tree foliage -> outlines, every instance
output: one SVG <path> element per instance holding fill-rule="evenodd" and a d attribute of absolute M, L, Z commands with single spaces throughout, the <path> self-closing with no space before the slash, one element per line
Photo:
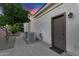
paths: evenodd
<path fill-rule="evenodd" d="M 0 27 L 3 26 L 5 26 L 7 24 L 11 24 L 11 20 L 10 22 L 11 18 L 6 15 L 3 16 L 2 14 L 0 17 Z"/>
<path fill-rule="evenodd" d="M 6 4 L 1 4 L 2 9 L 3 11 L 3 15 L 0 16 L 0 25 L 4 25 L 9 24 L 14 25 L 12 24 L 21 23 L 30 22 L 30 18 L 29 20 L 28 15 L 29 12 L 23 9 L 21 4 L 15 3 L 4 3 Z M 2 22 L 2 23 L 1 24 L 1 22 Z"/>
<path fill-rule="evenodd" d="M 17 22 L 16 24 L 12 25 L 14 26 L 8 25 L 9 29 L 12 33 L 16 33 L 21 31 L 21 28 Z"/>
<path fill-rule="evenodd" d="M 2 3 L 4 4 L 0 4 L 2 9 L 3 13 L 4 14 L 0 15 L 0 27 L 3 29 L 4 26 L 9 25 L 11 25 L 14 29 L 11 31 L 16 32 L 20 29 L 18 29 L 19 27 L 15 29 L 16 25 L 16 23 L 23 23 L 30 22 L 30 19 L 28 17 L 29 12 L 23 9 L 22 5 L 18 3 Z M 6 27 L 5 27 L 6 31 L 5 29 L 6 33 L 6 39 L 8 39 L 8 32 Z"/>

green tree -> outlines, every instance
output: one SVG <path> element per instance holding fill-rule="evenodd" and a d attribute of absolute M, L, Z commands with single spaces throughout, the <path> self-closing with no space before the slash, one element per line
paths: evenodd
<path fill-rule="evenodd" d="M 17 23 L 23 23 L 30 22 L 30 19 L 28 17 L 29 12 L 23 9 L 22 5 L 18 3 L 3 3 L 5 4 L 1 4 L 2 9 L 3 13 L 4 14 L 0 15 L 0 26 L 3 30 L 4 26 L 6 29 L 5 25 L 9 25 L 13 26 Z M 5 30 L 6 32 L 7 34 L 7 29 Z M 7 37 L 6 35 L 6 39 L 9 39 Z"/>
<path fill-rule="evenodd" d="M 29 12 L 23 9 L 22 5 L 20 4 L 15 3 L 13 4 L 2 4 L 2 7 L 4 15 L 6 15 L 10 17 L 10 19 L 13 19 L 11 20 L 10 20 L 10 24 L 20 23 L 29 22 L 30 22 L 30 18 L 29 20 L 28 15 Z"/>
<path fill-rule="evenodd" d="M 21 31 L 21 27 L 20 27 L 19 23 L 15 23 L 17 24 L 12 25 L 14 26 L 8 25 L 9 29 L 13 34 Z"/>

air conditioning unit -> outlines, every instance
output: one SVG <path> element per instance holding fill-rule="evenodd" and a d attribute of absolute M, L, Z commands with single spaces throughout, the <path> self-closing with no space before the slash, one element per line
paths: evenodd
<path fill-rule="evenodd" d="M 37 41 L 42 40 L 42 36 L 41 33 L 37 34 L 39 33 L 31 32 L 25 32 L 25 36 L 24 39 L 26 43 L 32 43 Z"/>
<path fill-rule="evenodd" d="M 36 38 L 35 33 L 33 32 L 25 32 L 25 36 L 24 41 L 25 39 L 26 43 L 30 43 L 35 42 Z"/>

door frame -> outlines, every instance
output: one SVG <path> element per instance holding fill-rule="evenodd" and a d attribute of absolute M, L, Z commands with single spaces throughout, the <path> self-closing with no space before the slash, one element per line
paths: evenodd
<path fill-rule="evenodd" d="M 51 17 L 51 42 L 52 48 L 55 47 L 54 44 L 54 19 L 58 18 L 59 17 L 64 16 L 65 17 L 64 22 L 64 27 L 65 25 L 64 30 L 64 36 L 65 44 L 65 48 L 64 52 L 67 52 L 66 45 L 66 12 L 62 13 L 53 17 Z"/>

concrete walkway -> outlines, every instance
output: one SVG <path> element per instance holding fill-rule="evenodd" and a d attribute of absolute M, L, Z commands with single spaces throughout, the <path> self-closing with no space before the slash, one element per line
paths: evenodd
<path fill-rule="evenodd" d="M 24 41 L 22 36 L 18 36 L 20 37 L 17 37 L 15 44 L 15 47 L 11 49 L 3 50 L 0 51 L 0 55 L 5 56 L 60 56 L 60 55 L 53 51 L 49 49 L 49 48 L 48 44 L 47 44 L 43 42 L 38 42 L 30 44 L 26 44 Z M 62 56 L 66 56 L 65 52 L 64 54 L 63 52 Z"/>

